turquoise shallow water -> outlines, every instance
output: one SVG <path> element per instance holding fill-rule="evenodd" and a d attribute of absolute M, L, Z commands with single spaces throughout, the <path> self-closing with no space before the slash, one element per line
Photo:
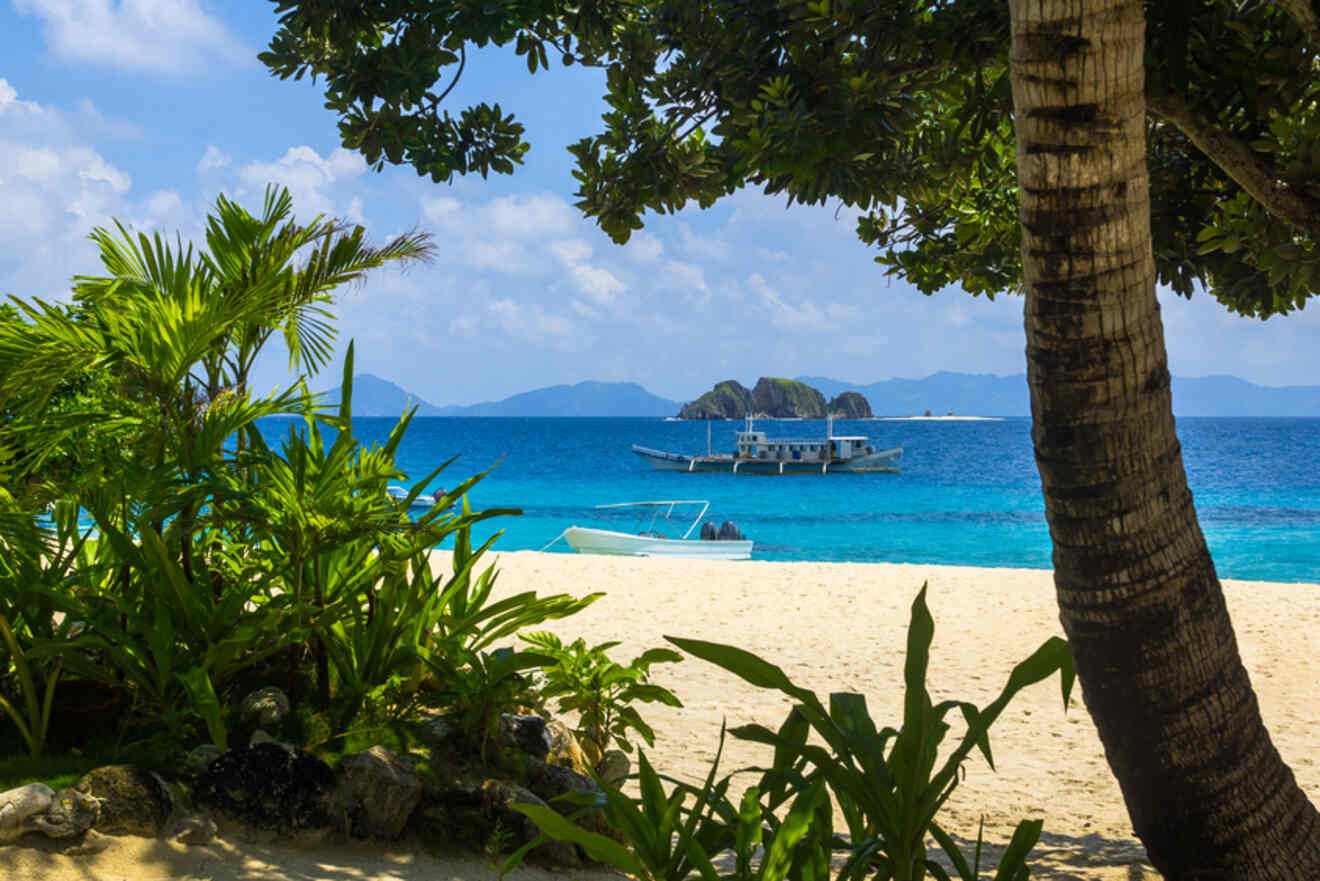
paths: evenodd
<path fill-rule="evenodd" d="M 868 434 L 878 448 L 901 444 L 905 449 L 901 473 L 824 476 L 764 476 L 654 471 L 629 451 L 632 443 L 679 452 L 705 452 L 706 424 L 645 419 L 415 419 L 399 453 L 400 466 L 418 478 L 454 454 L 460 457 L 436 482 L 446 487 L 499 461 L 498 467 L 470 494 L 473 507 L 518 507 L 524 515 L 492 521 L 505 531 L 495 547 L 507 550 L 539 549 L 571 524 L 598 525 L 594 505 L 625 501 L 698 498 L 712 501 L 709 519 L 734 521 L 755 543 L 755 560 L 877 561 L 1050 568 L 1050 546 L 1026 419 L 980 422 L 836 421 L 835 434 Z M 1280 581 L 1320 582 L 1320 419 L 1187 419 L 1178 422 L 1189 478 L 1204 529 L 1221 577 Z M 824 422 L 758 422 L 773 437 L 823 437 Z M 363 441 L 384 440 L 395 419 L 358 419 L 354 429 Z M 715 450 L 731 448 L 738 422 L 712 424 Z M 269 421 L 262 429 L 273 441 L 287 426 Z M 550 550 L 569 551 L 561 541 Z"/>

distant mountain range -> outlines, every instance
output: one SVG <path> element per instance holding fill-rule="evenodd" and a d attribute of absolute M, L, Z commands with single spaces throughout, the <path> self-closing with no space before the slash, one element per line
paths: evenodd
<path fill-rule="evenodd" d="M 466 405 L 435 406 L 394 383 L 371 374 L 357 374 L 353 384 L 353 414 L 362 417 L 399 417 L 407 407 L 417 405 L 417 417 L 662 417 L 676 414 L 681 403 L 655 396 L 636 383 L 614 383 L 586 381 L 573 385 L 556 385 L 518 394 L 500 401 Z M 340 386 L 323 393 L 327 401 L 336 402 L 340 399 Z"/>
<path fill-rule="evenodd" d="M 559 385 L 528 391 L 499 401 L 463 406 L 435 406 L 393 383 L 370 374 L 359 374 L 354 381 L 354 415 L 398 417 L 408 405 L 418 405 L 418 417 L 659 417 L 676 415 L 682 403 L 655 396 L 636 383 L 581 382 L 575 385 Z M 823 377 L 805 376 L 795 377 L 831 398 L 847 390 L 864 394 L 876 416 L 946 415 L 1029 416 L 1029 396 L 1025 375 L 1006 376 L 940 372 L 920 380 L 892 379 L 862 385 Z M 1320 386 L 1264 387 L 1230 376 L 1173 379 L 1174 409 L 1178 416 L 1320 417 Z M 339 388 L 324 393 L 328 401 L 339 400 Z"/>

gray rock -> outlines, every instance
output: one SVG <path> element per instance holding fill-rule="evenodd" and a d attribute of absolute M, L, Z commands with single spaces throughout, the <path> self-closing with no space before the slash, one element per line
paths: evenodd
<path fill-rule="evenodd" d="M 518 715 L 505 713 L 500 716 L 497 737 L 502 746 L 518 749 L 537 759 L 544 759 L 552 748 L 552 738 L 545 719 L 532 715 Z"/>
<path fill-rule="evenodd" d="M 222 755 L 222 750 L 213 744 L 202 744 L 190 751 L 185 761 L 187 768 L 195 774 L 205 771 L 212 761 Z"/>
<path fill-rule="evenodd" d="M 447 713 L 433 716 L 417 724 L 416 731 L 418 738 L 428 745 L 437 746 L 442 746 L 448 743 L 458 735 L 461 729 L 458 721 L 454 714 Z"/>
<path fill-rule="evenodd" d="M 589 773 L 591 766 L 575 734 L 566 724 L 558 720 L 552 720 L 546 726 L 551 738 L 551 748 L 545 760 L 551 764 L 562 766 L 585 776 Z"/>
<path fill-rule="evenodd" d="M 483 784 L 482 791 L 485 812 L 496 820 L 502 828 L 512 831 L 519 845 L 529 842 L 540 834 L 540 829 L 530 818 L 512 808 L 516 804 L 529 804 L 541 807 L 550 807 L 542 799 L 526 788 L 514 783 L 490 779 Z M 576 847 L 570 842 L 548 839 L 528 854 L 538 862 L 552 867 L 577 868 L 583 864 Z"/>
<path fill-rule="evenodd" d="M 29 829 L 39 831 L 51 838 L 66 839 L 81 835 L 97 823 L 99 815 L 99 800 L 69 786 L 55 793 L 45 811 L 28 817 L 26 824 Z"/>
<path fill-rule="evenodd" d="M 602 783 L 613 786 L 618 786 L 629 776 L 631 768 L 631 762 L 627 754 L 617 748 L 605 752 L 601 760 L 598 775 Z"/>
<path fill-rule="evenodd" d="M 275 686 L 266 686 L 250 693 L 240 702 L 239 713 L 244 720 L 254 721 L 259 725 L 265 727 L 274 727 L 290 713 L 290 701 L 285 692 Z"/>
<path fill-rule="evenodd" d="M 298 749 L 293 744 L 276 740 L 273 736 L 261 729 L 256 729 L 249 738 L 249 747 L 265 743 L 269 743 L 274 744 L 284 749 L 291 754 L 295 753 Z"/>
<path fill-rule="evenodd" d="M 553 803 L 557 797 L 570 792 L 596 796 L 601 793 L 600 786 L 590 777 L 567 768 L 528 758 L 525 771 L 525 781 L 528 789 L 541 798 Z M 578 817 L 577 822 L 588 830 L 606 834 L 611 834 L 602 812 L 594 811 Z"/>
<path fill-rule="evenodd" d="M 340 767 L 351 801 L 357 808 L 357 828 L 366 835 L 387 840 L 397 839 L 402 835 L 409 818 L 421 799 L 422 783 L 412 765 L 383 746 L 377 745 L 365 751 L 344 759 Z"/>
<path fill-rule="evenodd" d="M 245 749 L 231 750 L 214 761 L 197 779 L 193 791 L 193 799 L 199 806 L 217 811 L 258 833 L 299 836 L 312 829 L 327 829 L 343 816 L 334 771 L 322 761 L 303 751 L 290 752 L 277 744 L 265 743 Z"/>
<path fill-rule="evenodd" d="M 554 765 L 535 759 L 529 759 L 526 764 L 525 781 L 528 789 L 540 797 L 548 801 L 568 792 L 595 794 L 601 791 L 596 782 L 589 777 L 565 767 Z"/>
<path fill-rule="evenodd" d="M 91 770 L 74 784 L 74 789 L 100 801 L 100 816 L 96 824 L 98 832 L 115 835 L 134 835 L 154 837 L 162 832 L 173 809 L 173 797 L 168 784 L 155 773 L 132 765 L 112 765 Z"/>
<path fill-rule="evenodd" d="M 217 833 L 217 825 L 211 818 L 195 814 L 191 814 L 180 817 L 174 824 L 170 832 L 170 837 L 174 840 L 187 845 L 204 845 L 210 843 Z"/>
<path fill-rule="evenodd" d="M 29 830 L 28 819 L 33 816 L 44 813 L 52 803 L 55 793 L 50 787 L 40 783 L 33 783 L 0 793 L 0 843 L 11 841 L 16 839 Z"/>

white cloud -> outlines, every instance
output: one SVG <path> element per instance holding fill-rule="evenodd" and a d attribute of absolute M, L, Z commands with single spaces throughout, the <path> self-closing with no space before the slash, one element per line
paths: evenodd
<path fill-rule="evenodd" d="M 688 255 L 702 260 L 724 262 L 729 260 L 732 256 L 732 251 L 728 243 L 719 238 L 708 235 L 697 235 L 687 224 L 680 224 L 678 228 L 683 249 Z"/>
<path fill-rule="evenodd" d="M 572 266 L 583 262 L 592 256 L 593 250 L 590 244 L 580 239 L 553 242 L 550 247 L 553 253 L 566 265 Z"/>
<path fill-rule="evenodd" d="M 497 327 L 509 335 L 527 339 L 540 340 L 548 337 L 566 339 L 576 336 L 573 323 L 565 317 L 549 314 L 538 304 L 517 303 L 509 298 L 502 298 L 488 303 L 487 310 Z"/>
<path fill-rule="evenodd" d="M 596 310 L 587 305 L 577 298 L 573 298 L 570 302 L 570 306 L 579 316 L 593 320 L 600 317 L 600 313 Z"/>
<path fill-rule="evenodd" d="M 710 291 L 705 279 L 703 269 L 700 265 L 670 259 L 664 262 L 664 276 L 667 284 L 689 296 L 696 294 L 704 294 Z"/>
<path fill-rule="evenodd" d="M 155 192 L 147 201 L 147 208 L 153 217 L 159 217 L 176 215 L 181 212 L 183 205 L 182 200 L 178 193 L 172 190 Z"/>
<path fill-rule="evenodd" d="M 625 290 L 625 285 L 615 274 L 604 268 L 584 262 L 592 256 L 593 248 L 589 243 L 581 239 L 553 241 L 550 246 L 551 252 L 565 265 L 580 291 L 585 294 L 599 306 L 609 306 L 615 303 L 617 295 Z M 585 314 L 579 309 L 579 314 Z"/>
<path fill-rule="evenodd" d="M 205 152 L 196 165 L 196 172 L 201 173 L 213 171 L 229 167 L 232 163 L 232 158 L 214 145 L 208 145 Z"/>
<path fill-rule="evenodd" d="M 156 209 L 168 208 L 168 197 L 158 193 L 152 207 L 132 199 L 133 178 L 102 155 L 90 142 L 89 106 L 86 102 L 72 111 L 48 107 L 21 98 L 9 82 L 0 79 L 0 203 L 6 207 L 0 213 L 0 292 L 54 299 L 68 296 L 70 276 L 97 271 L 96 247 L 86 238 L 94 226 L 109 227 L 113 218 L 158 216 Z"/>
<path fill-rule="evenodd" d="M 658 259 L 663 252 L 664 246 L 660 239 L 651 233 L 643 230 L 633 234 L 625 248 L 628 255 L 633 259 L 639 262 L 653 262 Z"/>
<path fill-rule="evenodd" d="M 455 316 L 449 323 L 449 333 L 460 335 L 466 338 L 472 338 L 476 336 L 476 331 L 478 324 L 478 320 L 477 316 L 469 314 Z"/>
<path fill-rule="evenodd" d="M 778 327 L 788 330 L 827 330 L 828 324 L 820 309 L 811 300 L 803 298 L 796 304 L 786 303 L 777 291 L 773 289 L 759 273 L 753 273 L 748 279 L 747 283 L 768 313 L 771 323 Z"/>
<path fill-rule="evenodd" d="M 527 196 L 508 196 L 496 198 L 482 207 L 476 219 L 482 229 L 488 234 L 505 235 L 520 239 L 541 238 L 548 236 L 561 237 L 574 232 L 580 222 L 580 218 L 567 202 L 559 197 L 547 194 Z"/>
<path fill-rule="evenodd" d="M 324 158 L 309 146 L 290 147 L 281 158 L 274 162 L 251 161 L 240 169 L 239 176 L 244 183 L 256 189 L 262 189 L 268 184 L 282 185 L 290 191 L 299 217 L 307 217 L 318 214 L 333 216 L 336 212 L 333 199 L 327 191 L 335 184 L 358 177 L 366 171 L 367 167 L 360 154 L 338 147 Z"/>
<path fill-rule="evenodd" d="M 572 267 L 571 273 L 580 290 L 601 306 L 608 306 L 614 303 L 618 294 L 626 288 L 623 282 L 607 269 L 583 264 Z"/>
<path fill-rule="evenodd" d="M 197 0 L 12 0 L 18 13 L 37 16 L 43 24 L 43 34 L 49 46 L 62 58 L 126 69 L 172 74 L 212 72 L 217 64 L 233 67 L 252 63 L 254 52 L 242 44 L 222 21 L 206 13 Z"/>
<path fill-rule="evenodd" d="M 90 99 L 85 98 L 78 102 L 77 125 L 84 136 L 91 138 L 104 138 L 130 140 L 141 140 L 144 136 L 142 129 L 137 125 L 129 121 L 107 116 L 100 111 Z"/>

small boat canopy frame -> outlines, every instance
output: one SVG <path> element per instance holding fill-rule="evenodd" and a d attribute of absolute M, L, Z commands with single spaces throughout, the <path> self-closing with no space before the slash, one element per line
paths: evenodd
<path fill-rule="evenodd" d="M 658 519 L 669 519 L 675 506 L 682 505 L 701 505 L 702 508 L 681 538 L 686 540 L 704 516 L 710 504 L 708 500 L 661 500 L 657 501 L 648 501 L 616 503 L 595 506 L 598 510 L 605 509 L 616 509 L 634 507 L 651 507 L 657 509 L 651 520 L 652 524 Z M 664 508 L 663 514 L 659 509 Z"/>

